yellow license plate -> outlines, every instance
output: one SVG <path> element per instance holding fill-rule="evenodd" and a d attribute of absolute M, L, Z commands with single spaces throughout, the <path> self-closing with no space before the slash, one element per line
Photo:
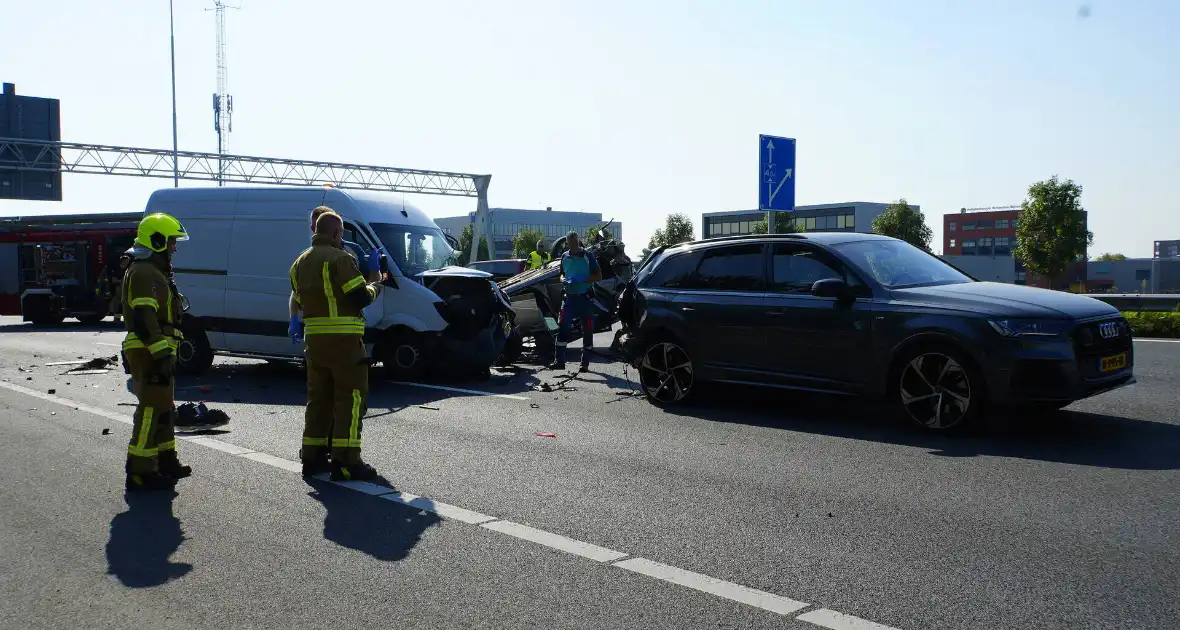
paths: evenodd
<path fill-rule="evenodd" d="M 1127 353 L 1121 353 L 1121 354 L 1105 357 L 1101 359 L 1100 370 L 1103 372 L 1109 372 L 1125 368 L 1127 364 Z"/>

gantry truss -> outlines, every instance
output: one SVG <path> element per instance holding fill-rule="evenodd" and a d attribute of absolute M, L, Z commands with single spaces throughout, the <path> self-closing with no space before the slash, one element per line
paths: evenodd
<path fill-rule="evenodd" d="M 491 176 L 393 167 L 184 151 L 175 152 L 175 170 L 182 179 L 257 184 L 314 186 L 330 184 L 339 188 L 355 188 L 396 192 L 471 197 L 486 195 L 487 179 L 482 180 L 483 192 L 476 181 Z M 174 176 L 174 153 L 170 150 L 6 138 L 0 138 L 0 169 L 170 178 Z"/>

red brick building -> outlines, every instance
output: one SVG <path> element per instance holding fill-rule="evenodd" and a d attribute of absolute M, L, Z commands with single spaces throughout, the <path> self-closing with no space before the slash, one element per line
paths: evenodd
<path fill-rule="evenodd" d="M 1021 206 L 1002 206 L 997 207 L 962 209 L 958 213 L 946 214 L 943 219 L 943 253 L 948 256 L 965 256 L 1012 257 L 1017 244 L 1016 234 Z M 1014 283 L 1045 288 L 1083 291 L 1087 277 L 1086 261 L 1082 260 L 1070 265 L 1065 273 L 1051 288 L 1049 279 L 1027 273 L 1023 264 L 1013 257 Z"/>
<path fill-rule="evenodd" d="M 1016 230 L 1020 209 L 1019 205 L 995 208 L 963 209 L 958 213 L 944 215 L 943 233 L 944 237 L 943 251 L 947 255 L 1010 255 L 1016 244 Z"/>

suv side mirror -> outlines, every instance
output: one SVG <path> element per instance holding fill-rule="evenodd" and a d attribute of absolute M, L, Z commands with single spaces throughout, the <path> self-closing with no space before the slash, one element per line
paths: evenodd
<path fill-rule="evenodd" d="M 851 289 L 843 280 L 835 278 L 830 278 L 817 281 L 813 284 L 811 291 L 812 295 L 819 297 L 843 299 L 849 299 L 853 297 Z"/>

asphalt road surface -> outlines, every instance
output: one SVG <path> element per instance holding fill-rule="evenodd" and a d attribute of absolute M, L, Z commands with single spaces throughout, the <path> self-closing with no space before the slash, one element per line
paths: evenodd
<path fill-rule="evenodd" d="M 121 332 L 111 324 L 90 329 L 72 322 L 48 331 L 0 317 L 0 626 L 28 628 L 237 627 L 946 629 L 953 628 L 1176 628 L 1180 620 L 1180 343 L 1136 341 L 1137 385 L 1073 405 L 1063 413 L 1030 419 L 1003 418 L 977 435 L 959 438 L 923 435 L 871 403 L 734 388 L 713 388 L 702 400 L 674 412 L 659 410 L 638 397 L 622 366 L 599 358 L 590 373 L 562 385 L 558 374 L 527 366 L 479 381 L 426 386 L 373 382 L 364 432 L 364 455 L 388 480 L 378 484 L 335 484 L 319 479 L 304 481 L 296 471 L 305 389 L 298 368 L 221 357 L 202 378 L 181 380 L 178 401 L 201 400 L 233 417 L 220 432 L 187 436 L 178 449 L 195 471 L 173 494 L 124 496 L 122 468 L 134 402 L 120 368 L 100 373 L 67 372 L 76 366 L 46 364 L 117 355 Z"/>

